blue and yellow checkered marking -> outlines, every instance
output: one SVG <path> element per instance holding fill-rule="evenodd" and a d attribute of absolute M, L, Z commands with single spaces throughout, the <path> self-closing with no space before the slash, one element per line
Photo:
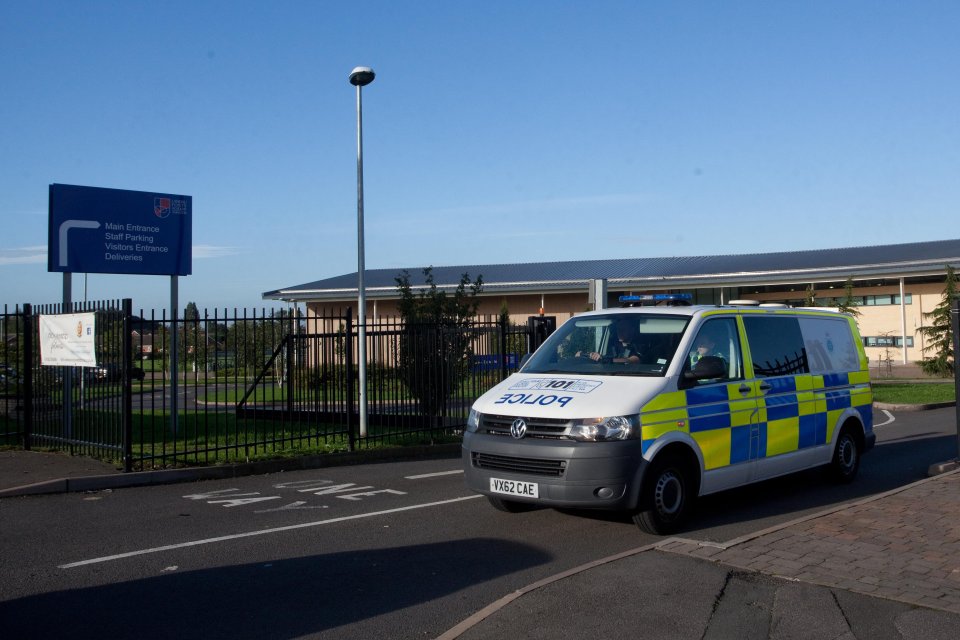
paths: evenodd
<path fill-rule="evenodd" d="M 644 454 L 659 436 L 671 431 L 682 431 L 690 434 L 700 446 L 707 470 L 757 458 L 768 457 L 826 444 L 829 438 L 828 425 L 835 424 L 844 410 L 853 406 L 859 413 L 868 431 L 872 428 L 872 395 L 868 385 L 869 375 L 866 371 L 839 374 L 788 376 L 751 382 L 743 381 L 662 394 L 646 405 L 641 412 L 642 448 Z M 742 391 L 744 384 L 757 385 L 745 395 Z M 760 394 L 758 388 L 760 384 L 771 387 Z"/>
<path fill-rule="evenodd" d="M 726 386 L 718 385 L 718 386 L 693 389 L 686 392 L 686 400 L 688 408 L 689 428 L 690 433 L 731 427 L 731 408 Z"/>

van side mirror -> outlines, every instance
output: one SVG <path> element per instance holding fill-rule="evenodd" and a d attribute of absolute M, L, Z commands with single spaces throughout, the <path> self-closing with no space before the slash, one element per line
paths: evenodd
<path fill-rule="evenodd" d="M 531 358 L 532 354 L 533 353 L 527 352 L 521 358 L 518 368 L 518 370 L 523 368 L 527 361 Z"/>

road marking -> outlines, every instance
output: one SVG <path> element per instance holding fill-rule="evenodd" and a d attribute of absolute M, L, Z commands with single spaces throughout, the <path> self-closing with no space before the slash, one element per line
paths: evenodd
<path fill-rule="evenodd" d="M 448 500 L 420 504 L 374 512 L 274 528 L 247 532 L 192 541 L 128 552 L 60 565 L 59 569 L 67 569 L 117 560 L 126 558 L 201 545 L 227 541 L 243 538 L 283 532 L 365 518 L 442 505 L 450 504 L 482 497 L 481 495 L 472 495 Z"/>
<path fill-rule="evenodd" d="M 465 472 L 461 469 L 458 470 L 441 472 L 409 476 L 405 477 L 405 479 L 411 480 L 443 476 L 461 474 Z"/>
<path fill-rule="evenodd" d="M 887 410 L 883 409 L 882 412 L 889 418 L 885 422 L 873 424 L 874 428 L 881 426 L 884 426 L 890 424 L 895 421 L 895 417 Z"/>
<path fill-rule="evenodd" d="M 277 499 L 281 499 L 281 496 L 260 496 L 262 497 L 248 498 L 235 498 L 225 499 L 209 500 L 207 504 L 222 504 L 225 508 L 229 508 L 257 503 Z"/>
<path fill-rule="evenodd" d="M 371 497 L 378 494 L 388 493 L 394 495 L 406 495 L 406 492 L 390 489 L 384 489 L 380 490 L 376 490 L 367 492 L 361 492 L 344 495 L 335 496 L 339 499 L 358 501 L 362 499 L 362 497 Z"/>
<path fill-rule="evenodd" d="M 352 491 L 358 491 L 375 488 L 372 486 L 358 486 L 354 483 L 346 483 L 344 484 L 329 486 L 314 491 L 315 488 L 305 489 L 300 489 L 299 492 L 312 492 L 316 495 L 327 495 Z"/>
<path fill-rule="evenodd" d="M 296 501 L 283 506 L 270 509 L 258 510 L 254 512 L 259 514 L 292 510 L 326 509 L 330 507 L 326 505 L 307 505 L 306 501 Z"/>

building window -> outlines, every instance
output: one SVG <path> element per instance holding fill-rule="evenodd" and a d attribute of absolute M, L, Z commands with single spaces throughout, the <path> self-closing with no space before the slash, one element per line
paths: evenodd
<path fill-rule="evenodd" d="M 881 294 L 879 295 L 857 296 L 852 298 L 851 303 L 855 306 L 877 306 L 900 305 L 901 296 L 898 294 Z M 843 297 L 819 297 L 815 299 L 819 306 L 837 307 L 844 301 Z M 905 305 L 912 305 L 912 294 L 904 294 Z"/>
<path fill-rule="evenodd" d="M 901 298 L 899 294 L 883 294 L 879 295 L 874 295 L 864 296 L 863 306 L 874 306 L 899 305 Z M 912 303 L 912 294 L 904 294 L 904 304 L 908 305 Z"/>
<path fill-rule="evenodd" d="M 893 347 L 898 348 L 902 347 L 903 341 L 902 336 L 863 336 L 864 347 Z M 914 345 L 914 340 L 912 336 L 907 336 L 907 347 L 911 349 Z"/>

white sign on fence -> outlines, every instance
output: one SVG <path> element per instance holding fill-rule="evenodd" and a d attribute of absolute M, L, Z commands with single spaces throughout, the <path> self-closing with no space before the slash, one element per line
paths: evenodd
<path fill-rule="evenodd" d="M 95 334 L 95 313 L 83 313 L 78 314 L 40 315 L 39 319 L 41 364 L 47 366 L 63 366 L 96 367 Z"/>

